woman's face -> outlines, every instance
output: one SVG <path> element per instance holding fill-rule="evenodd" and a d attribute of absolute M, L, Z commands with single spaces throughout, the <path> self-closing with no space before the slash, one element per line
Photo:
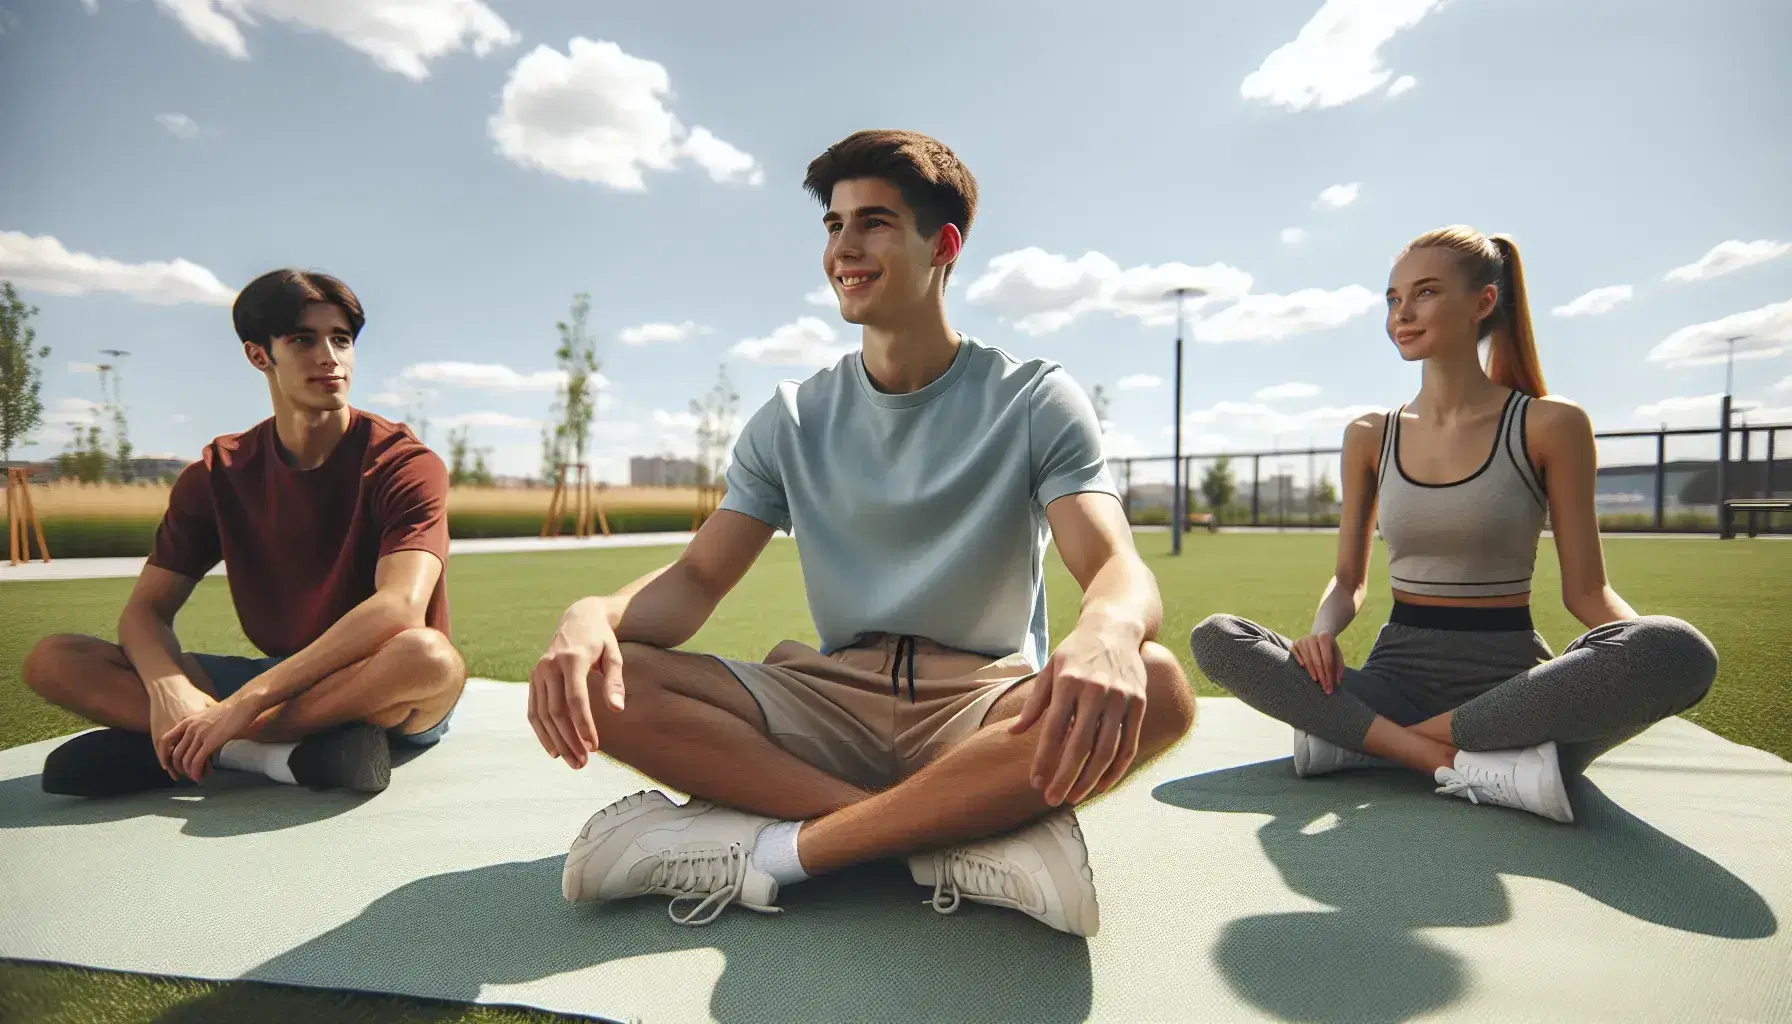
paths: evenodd
<path fill-rule="evenodd" d="M 1391 272 L 1387 292 L 1387 333 L 1404 360 L 1416 361 L 1476 346 L 1480 322 L 1492 312 L 1498 294 L 1495 285 L 1473 288 L 1464 272 L 1464 257 L 1446 248 L 1433 247 L 1411 250 L 1401 257 Z"/>

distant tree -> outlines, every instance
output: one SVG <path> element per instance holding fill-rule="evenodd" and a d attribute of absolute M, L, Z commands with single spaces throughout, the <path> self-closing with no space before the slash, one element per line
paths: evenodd
<path fill-rule="evenodd" d="M 1217 519 L 1225 508 L 1229 506 L 1236 494 L 1236 484 L 1232 472 L 1229 458 L 1223 456 L 1208 464 L 1199 485 L 1199 489 L 1209 509 Z"/>
<path fill-rule="evenodd" d="M 36 307 L 27 305 L 20 299 L 12 283 L 0 281 L 0 461 L 10 461 L 14 445 L 31 443 L 33 431 L 41 424 L 43 408 L 40 398 L 41 370 L 39 362 L 49 354 L 49 347 L 36 345 L 34 328 L 29 321 L 38 311 Z"/>
<path fill-rule="evenodd" d="M 569 318 L 555 324 L 561 340 L 556 352 L 556 361 L 563 378 L 556 391 L 553 426 L 543 433 L 543 465 L 545 478 L 552 479 L 560 463 L 587 462 L 589 435 L 597 404 L 595 377 L 600 368 L 595 341 L 588 327 L 590 299 L 586 292 L 575 295 Z"/>
<path fill-rule="evenodd" d="M 113 448 L 110 476 L 118 482 L 125 482 L 129 473 L 129 462 L 133 453 L 133 447 L 128 436 L 128 426 L 121 394 L 122 384 L 122 369 L 117 360 L 130 353 L 113 349 L 107 349 L 102 352 L 114 361 L 99 365 L 102 397 L 111 416 Z"/>
<path fill-rule="evenodd" d="M 98 483 L 107 477 L 111 458 L 103 443 L 103 429 L 97 421 L 82 427 L 77 427 L 68 449 L 57 457 L 58 468 L 61 476 L 75 479 L 82 483 Z"/>
<path fill-rule="evenodd" d="M 449 473 L 451 486 L 458 486 L 467 483 L 470 470 L 468 463 L 470 427 L 463 425 L 449 431 Z"/>
<path fill-rule="evenodd" d="M 1104 434 L 1107 429 L 1110 421 L 1108 415 L 1110 403 L 1110 398 L 1101 384 L 1097 384 L 1092 388 L 1091 399 L 1097 422 Z"/>
<path fill-rule="evenodd" d="M 469 474 L 469 482 L 476 486 L 489 487 L 494 485 L 494 478 L 488 464 L 488 449 L 479 449 L 475 455 L 474 464 Z"/>
<path fill-rule="evenodd" d="M 1323 506 L 1334 504 L 1339 500 L 1336 488 L 1328 473 L 1323 473 L 1313 487 L 1313 497 L 1316 502 Z"/>
<path fill-rule="evenodd" d="M 734 426 L 740 396 L 735 392 L 728 376 L 726 365 L 718 367 L 716 382 L 702 399 L 692 401 L 690 408 L 697 421 L 695 430 L 698 453 L 698 486 L 711 486 L 719 482 L 728 452 L 728 446 Z"/>

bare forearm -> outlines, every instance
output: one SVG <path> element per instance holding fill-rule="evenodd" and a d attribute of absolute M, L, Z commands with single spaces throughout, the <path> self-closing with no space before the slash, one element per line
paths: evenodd
<path fill-rule="evenodd" d="M 1153 576 L 1141 561 L 1124 553 L 1116 553 L 1097 571 L 1085 593 L 1077 623 L 1079 627 L 1092 626 L 1116 632 L 1137 644 L 1156 639 L 1162 623 L 1161 596 Z"/>
<path fill-rule="evenodd" d="M 253 680 L 241 689 L 236 697 L 261 710 L 271 708 L 292 698 L 335 671 L 373 655 L 381 647 L 404 630 L 424 626 L 422 611 L 398 593 L 377 592 L 337 621 L 312 643 Z"/>
<path fill-rule="evenodd" d="M 181 660 L 181 646 L 171 624 L 149 607 L 130 603 L 122 613 L 117 627 L 120 646 L 147 689 L 175 686 L 191 686 Z"/>
<path fill-rule="evenodd" d="M 683 562 L 675 562 L 647 574 L 608 596 L 583 599 L 573 609 L 601 611 L 618 641 L 639 643 L 670 649 L 685 643 L 699 630 L 713 612 L 717 602 Z"/>
<path fill-rule="evenodd" d="M 1638 618 L 1637 613 L 1608 585 L 1598 590 L 1573 596 L 1565 595 L 1564 604 L 1570 612 L 1589 629 L 1613 622 Z"/>
<path fill-rule="evenodd" d="M 1366 589 L 1360 584 L 1349 586 L 1343 585 L 1335 575 L 1329 582 L 1326 590 L 1316 610 L 1311 632 L 1328 634 L 1335 637 L 1344 631 L 1360 611 Z"/>

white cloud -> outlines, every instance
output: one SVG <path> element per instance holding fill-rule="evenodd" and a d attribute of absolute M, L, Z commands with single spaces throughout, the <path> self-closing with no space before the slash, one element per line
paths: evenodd
<path fill-rule="evenodd" d="M 1198 268 L 1175 262 L 1158 265 L 1142 265 L 1124 269 L 1104 254 L 1089 251 L 1076 260 L 1031 247 L 997 255 L 966 289 L 967 302 L 994 308 L 1025 333 L 1041 335 L 1056 331 L 1086 313 L 1101 312 L 1133 317 L 1151 326 L 1175 322 L 1175 303 L 1163 295 L 1171 287 L 1194 286 L 1207 289 L 1208 295 L 1188 298 L 1185 308 L 1191 316 L 1208 304 L 1244 296 L 1253 282 L 1250 274 L 1219 262 Z"/>
<path fill-rule="evenodd" d="M 834 329 L 817 317 L 803 316 L 793 322 L 778 326 L 768 337 L 743 339 L 729 350 L 731 354 L 753 362 L 771 365 L 822 367 L 830 366 L 855 349 L 854 345 L 840 343 Z"/>
<path fill-rule="evenodd" d="M 837 306 L 837 298 L 830 285 L 825 283 L 804 295 L 804 301 L 809 304 L 820 306 Z"/>
<path fill-rule="evenodd" d="M 98 364 L 82 362 L 71 362 L 67 364 L 67 371 L 72 374 L 97 374 L 100 368 Z"/>
<path fill-rule="evenodd" d="M 1413 26 L 1442 4 L 1443 0 L 1327 0 L 1292 40 L 1273 51 L 1241 82 L 1240 93 L 1244 99 L 1264 102 L 1294 111 L 1341 106 L 1387 86 L 1394 73 L 1382 65 L 1379 49 L 1396 34 Z M 1416 84 L 1410 75 L 1403 75 L 1388 87 L 1388 95 L 1399 95 Z"/>
<path fill-rule="evenodd" d="M 73 397 L 62 397 L 56 399 L 44 410 L 42 418 L 45 425 L 58 427 L 85 426 L 97 421 L 103 408 L 101 404 L 86 399 Z"/>
<path fill-rule="evenodd" d="M 1391 83 L 1386 93 L 1388 98 L 1395 98 L 1411 90 L 1416 84 L 1416 79 L 1410 73 L 1399 77 Z"/>
<path fill-rule="evenodd" d="M 663 430 L 679 430 L 694 431 L 700 423 L 697 415 L 688 411 L 672 412 L 657 408 L 652 411 L 651 418 L 654 425 Z"/>
<path fill-rule="evenodd" d="M 185 424 L 191 421 L 192 417 L 188 414 L 184 413 L 175 413 L 170 417 L 170 421 L 175 424 Z"/>
<path fill-rule="evenodd" d="M 404 396 L 392 391 L 385 391 L 371 395 L 366 400 L 368 404 L 391 408 L 403 407 L 407 402 Z"/>
<path fill-rule="evenodd" d="M 1670 270 L 1664 276 L 1664 280 L 1684 282 L 1704 281 L 1781 257 L 1792 251 L 1792 244 L 1769 240 L 1744 241 L 1730 240 L 1717 244 L 1697 261 Z"/>
<path fill-rule="evenodd" d="M 462 428 L 528 429 L 532 430 L 541 428 L 541 421 L 496 411 L 477 411 L 438 418 L 432 421 L 434 425 L 450 430 Z"/>
<path fill-rule="evenodd" d="M 1220 450 L 1230 444 L 1255 447 L 1267 447 L 1274 443 L 1284 448 L 1305 447 L 1310 441 L 1320 447 L 1336 446 L 1345 425 L 1366 413 L 1384 411 L 1383 407 L 1370 405 L 1326 406 L 1294 412 L 1285 411 L 1259 402 L 1222 401 L 1210 407 L 1185 414 L 1183 422 L 1185 440 L 1196 452 Z M 1203 435 L 1199 428 L 1215 425 L 1225 428 L 1224 435 Z M 1218 439 L 1219 444 L 1186 441 L 1190 436 L 1210 442 Z"/>
<path fill-rule="evenodd" d="M 416 364 L 404 368 L 399 375 L 402 380 L 426 382 L 461 388 L 507 391 L 554 391 L 566 378 L 563 370 L 545 370 L 524 374 L 500 364 L 482 364 L 448 361 Z M 610 383 L 600 372 L 591 376 L 592 384 L 599 389 L 610 388 Z"/>
<path fill-rule="evenodd" d="M 698 333 L 707 333 L 707 328 L 701 328 L 693 321 L 688 320 L 678 324 L 666 323 L 648 323 L 626 328 L 619 333 L 620 340 L 625 344 L 638 347 L 655 344 L 677 342 L 686 340 Z"/>
<path fill-rule="evenodd" d="M 155 121 L 175 137 L 187 140 L 195 138 L 199 133 L 199 127 L 193 119 L 184 114 L 178 113 L 164 113 L 156 115 Z"/>
<path fill-rule="evenodd" d="M 1773 386 L 1772 390 L 1777 393 L 1783 392 L 1792 393 L 1792 376 L 1787 376 Z"/>
<path fill-rule="evenodd" d="M 1664 423 L 1671 428 L 1717 426 L 1721 415 L 1721 394 L 1672 397 L 1637 407 L 1634 411 L 1634 418 L 1651 426 Z M 1768 407 L 1760 401 L 1735 398 L 1732 403 L 1732 417 L 1739 418 L 1746 414 L 1748 421 L 1756 423 L 1775 423 L 1792 421 L 1792 407 Z"/>
<path fill-rule="evenodd" d="M 452 52 L 468 48 L 481 57 L 521 39 L 483 0 L 158 0 L 158 6 L 178 20 L 193 38 L 238 60 L 249 60 L 247 42 L 239 25 L 254 25 L 258 17 L 324 33 L 372 58 L 377 66 L 419 82 L 428 77 L 430 62 Z M 82 0 L 91 12 L 98 6 L 96 0 Z"/>
<path fill-rule="evenodd" d="M 1552 314 L 1559 317 L 1598 316 L 1609 312 L 1624 302 L 1633 298 L 1634 290 L 1631 285 L 1623 284 L 1592 289 L 1562 305 L 1552 308 Z"/>
<path fill-rule="evenodd" d="M 1349 285 L 1332 291 L 1309 287 L 1286 295 L 1270 294 L 1248 294 L 1236 303 L 1194 324 L 1194 337 L 1199 341 L 1214 343 L 1241 341 L 1278 341 L 1296 334 L 1333 328 L 1381 307 L 1383 299 L 1362 286 Z"/>
<path fill-rule="evenodd" d="M 207 269 L 183 259 L 130 264 L 81 252 L 70 252 L 53 236 L 33 236 L 11 231 L 0 231 L 0 278 L 10 279 L 18 288 L 56 295 L 75 296 L 98 292 L 122 293 L 156 306 L 191 302 L 228 307 L 234 299 L 235 291 L 226 287 Z"/>
<path fill-rule="evenodd" d="M 1321 191 L 1314 203 L 1316 209 L 1338 209 L 1350 205 L 1360 196 L 1361 182 L 1352 182 L 1331 185 Z"/>
<path fill-rule="evenodd" d="M 1718 320 L 1684 327 L 1665 338 L 1648 353 L 1647 360 L 1675 365 L 1701 365 L 1725 361 L 1729 350 L 1728 338 L 1740 337 L 1735 346 L 1735 358 L 1766 358 L 1778 355 L 1792 342 L 1792 299 L 1728 316 Z"/>
<path fill-rule="evenodd" d="M 755 160 L 700 126 L 687 130 L 664 103 L 671 91 L 669 74 L 661 64 L 629 55 L 613 42 L 573 38 L 565 54 L 542 44 L 516 62 L 503 88 L 500 109 L 488 122 L 488 130 L 500 153 L 520 166 L 629 192 L 645 189 L 645 170 L 672 171 L 680 158 L 689 158 L 718 182 L 763 183 L 763 172 Z"/>
<path fill-rule="evenodd" d="M 1297 245 L 1303 242 L 1307 238 L 1307 233 L 1304 229 L 1297 227 L 1283 228 L 1280 234 L 1280 239 L 1284 244 Z"/>
<path fill-rule="evenodd" d="M 1309 398 L 1319 394 L 1320 388 L 1309 383 L 1301 382 L 1287 382 L 1260 389 L 1253 394 L 1255 398 L 1262 401 Z"/>
<path fill-rule="evenodd" d="M 1154 375 L 1146 374 L 1135 374 L 1120 379 L 1117 383 L 1117 387 L 1122 390 L 1156 388 L 1162 384 L 1162 379 Z"/>

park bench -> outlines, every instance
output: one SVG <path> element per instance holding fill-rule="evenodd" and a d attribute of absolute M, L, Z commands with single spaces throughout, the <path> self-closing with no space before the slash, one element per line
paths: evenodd
<path fill-rule="evenodd" d="M 1723 501 L 1720 516 L 1720 536 L 1725 539 L 1734 538 L 1733 513 L 1740 512 L 1747 512 L 1748 536 L 1752 538 L 1757 536 L 1757 512 L 1792 511 L 1792 499 L 1784 498 L 1733 498 Z"/>

